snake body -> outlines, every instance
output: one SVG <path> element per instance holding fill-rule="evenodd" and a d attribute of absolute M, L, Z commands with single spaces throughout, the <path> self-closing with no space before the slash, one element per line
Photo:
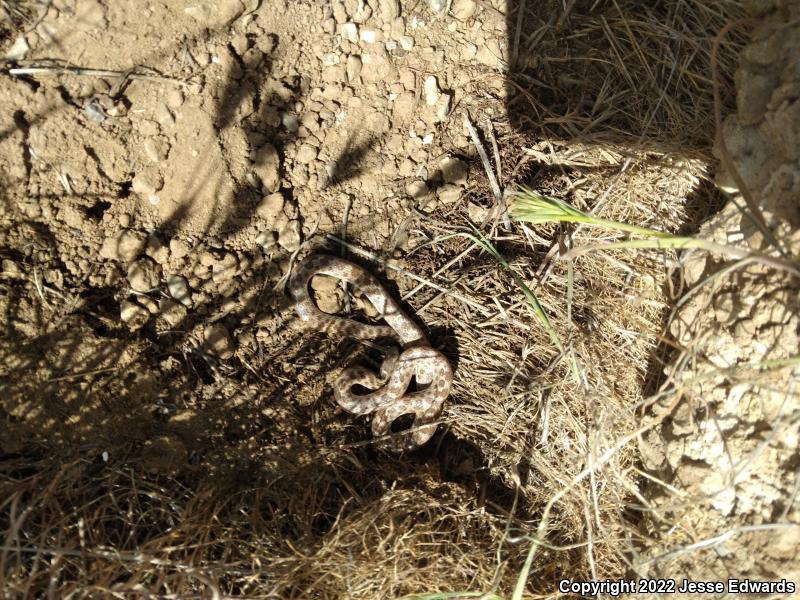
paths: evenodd
<path fill-rule="evenodd" d="M 447 357 L 431 346 L 423 330 L 407 316 L 376 278 L 360 266 L 340 258 L 326 255 L 317 255 L 305 260 L 294 273 L 289 285 L 298 315 L 308 326 L 331 334 L 359 339 L 394 338 L 402 345 L 402 352 L 391 350 L 384 360 L 379 375 L 363 367 L 356 366 L 344 370 L 334 384 L 334 395 L 339 405 L 348 412 L 359 415 L 373 414 L 372 431 L 377 438 L 390 434 L 392 422 L 404 414 L 414 414 L 414 424 L 411 431 L 393 435 L 385 445 L 395 451 L 409 450 L 425 444 L 435 434 L 436 426 L 435 421 L 439 415 L 452 383 L 453 373 Z M 387 325 L 364 324 L 344 317 L 324 313 L 317 306 L 309 292 L 310 279 L 316 275 L 326 275 L 347 281 L 360 290 L 376 309 Z M 365 394 L 357 394 L 353 389 L 357 384 L 371 391 Z M 419 390 L 412 392 L 407 391 L 413 377 L 416 381 Z"/>

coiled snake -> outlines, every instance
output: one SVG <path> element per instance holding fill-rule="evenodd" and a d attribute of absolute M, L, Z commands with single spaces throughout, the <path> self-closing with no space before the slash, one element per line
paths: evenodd
<path fill-rule="evenodd" d="M 343 259 L 326 255 L 317 255 L 305 260 L 294 273 L 289 285 L 298 315 L 309 327 L 330 333 L 360 339 L 394 337 L 402 346 L 402 352 L 390 351 L 382 364 L 380 376 L 361 366 L 345 369 L 335 382 L 333 389 L 338 404 L 348 412 L 358 415 L 374 414 L 371 427 L 375 437 L 388 436 L 393 421 L 404 414 L 414 414 L 415 420 L 411 430 L 392 435 L 385 446 L 394 451 L 411 450 L 427 442 L 436 431 L 435 421 L 441 412 L 443 403 L 449 392 L 453 377 L 451 366 L 445 356 L 431 346 L 424 332 L 407 316 L 375 277 L 361 267 Z M 344 280 L 357 287 L 373 305 L 388 325 L 376 325 L 360 323 L 347 318 L 324 313 L 316 305 L 309 292 L 310 281 L 314 275 L 326 275 Z M 358 395 L 353 389 L 356 384 L 373 391 Z M 413 377 L 419 389 L 412 392 L 407 391 Z"/>

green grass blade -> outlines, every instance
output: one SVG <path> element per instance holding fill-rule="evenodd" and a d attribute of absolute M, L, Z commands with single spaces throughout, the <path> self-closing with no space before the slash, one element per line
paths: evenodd
<path fill-rule="evenodd" d="M 648 239 L 638 240 L 628 240 L 573 249 L 567 254 L 572 256 L 599 249 L 641 248 L 658 249 L 675 249 L 679 250 L 694 248 L 736 259 L 749 258 L 771 267 L 785 271 L 800 278 L 800 266 L 794 261 L 769 256 L 737 247 L 724 245 L 701 239 L 675 235 L 660 231 L 596 217 L 583 212 L 558 199 L 540 194 L 528 188 L 522 187 L 510 207 L 511 216 L 516 220 L 537 224 L 556 222 L 581 223 L 643 236 Z"/>
<path fill-rule="evenodd" d="M 533 310 L 536 316 L 548 334 L 551 340 L 561 353 L 564 353 L 564 347 L 547 314 L 535 294 L 527 285 L 524 281 L 497 250 L 492 243 L 483 236 L 478 230 L 473 227 L 473 231 L 475 235 L 464 232 L 453 234 L 458 236 L 467 238 L 485 251 L 509 273 L 522 292 L 526 300 Z"/>

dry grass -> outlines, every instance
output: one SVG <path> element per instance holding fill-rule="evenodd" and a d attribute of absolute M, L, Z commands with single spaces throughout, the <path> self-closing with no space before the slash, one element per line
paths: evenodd
<path fill-rule="evenodd" d="M 727 0 L 711 4 L 690 0 L 679 0 L 648 5 L 632 2 L 566 3 L 566 10 L 543 11 L 539 5 L 529 6 L 526 14 L 509 19 L 509 32 L 519 30 L 519 41 L 512 44 L 511 56 L 518 56 L 511 76 L 512 90 L 520 93 L 510 108 L 522 128 L 528 131 L 543 131 L 562 139 L 630 143 L 640 137 L 646 148 L 666 149 L 685 154 L 694 149 L 706 151 L 713 140 L 713 106 L 711 59 L 714 36 L 726 25 L 742 15 L 740 0 Z M 743 32 L 735 30 L 720 50 L 718 58 L 726 108 L 733 106 L 732 77 L 737 61 L 736 49 L 744 38 Z M 526 20 L 520 25 L 517 19 L 521 16 Z"/>
<path fill-rule="evenodd" d="M 324 468 L 306 467 L 289 486 L 268 478 L 230 487 L 214 481 L 199 486 L 150 477 L 130 467 L 107 467 L 78 460 L 54 466 L 50 461 L 6 460 L 2 462 L 3 522 L 4 537 L 0 553 L 5 597 L 32 597 L 47 593 L 61 598 L 106 592 L 126 597 L 149 590 L 167 597 L 219 597 L 223 595 L 282 598 L 398 596 L 421 589 L 473 589 L 503 576 L 505 563 L 524 549 L 512 546 L 501 562 L 478 551 L 501 545 L 508 519 L 478 505 L 474 497 L 466 497 L 458 486 L 421 475 L 378 495 L 369 490 L 381 484 L 377 473 L 327 478 L 327 490 L 318 484 Z M 347 487 L 358 480 L 362 493 L 343 500 Z M 341 504 L 331 513 L 333 501 Z"/>
<path fill-rule="evenodd" d="M 0 51 L 4 52 L 14 41 L 16 35 L 30 30 L 44 13 L 50 4 L 50 0 L 0 0 Z"/>
<path fill-rule="evenodd" d="M 653 396 L 664 366 L 663 321 L 671 300 L 668 286 L 674 266 L 669 255 L 618 251 L 555 262 L 551 248 L 600 242 L 597 231 L 521 226 L 485 232 L 516 274 L 534 291 L 565 347 L 562 354 L 540 325 L 514 279 L 470 240 L 457 237 L 462 212 L 421 220 L 412 235 L 420 248 L 406 259 L 405 268 L 467 299 L 467 303 L 400 277 L 401 290 L 456 363 L 456 378 L 445 416 L 449 464 L 432 465 L 339 449 L 310 457 L 285 459 L 223 481 L 196 471 L 173 478 L 148 475 L 137 461 L 137 447 L 108 465 L 52 456 L 46 446 L 0 461 L 0 576 L 9 595 L 22 597 L 157 594 L 174 598 L 241 596 L 268 598 L 387 598 L 438 592 L 492 592 L 504 597 L 556 597 L 556 580 L 618 577 L 628 573 L 636 556 L 653 541 L 638 523 L 649 508 L 638 467 L 636 436 L 659 422 L 643 419 L 643 407 L 655 402 L 668 407 L 680 397 L 677 385 Z M 640 2 L 611 2 L 580 15 L 571 1 L 540 28 L 534 15 L 519 37 L 520 60 L 536 60 L 537 80 L 524 69 L 513 78 L 534 115 L 514 123 L 529 130 L 502 128 L 499 141 L 505 167 L 503 184 L 526 183 L 604 218 L 677 231 L 708 209 L 709 198 L 700 194 L 692 207 L 687 202 L 705 179 L 713 117 L 710 72 L 711 39 L 726 22 L 738 16 L 739 3 L 672 0 L 653 10 Z M 730 81 L 736 43 L 724 44 L 719 71 Z M 487 185 L 473 189 L 470 200 L 487 205 Z M 227 375 L 235 382 L 245 376 L 245 368 Z"/>

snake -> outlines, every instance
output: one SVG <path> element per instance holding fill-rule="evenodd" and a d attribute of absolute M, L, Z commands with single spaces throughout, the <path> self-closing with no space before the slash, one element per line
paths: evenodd
<path fill-rule="evenodd" d="M 371 428 L 373 436 L 382 440 L 381 446 L 393 451 L 413 450 L 428 442 L 438 428 L 436 423 L 452 385 L 453 373 L 450 363 L 443 353 L 432 347 L 424 331 L 402 309 L 375 276 L 360 266 L 342 258 L 328 255 L 313 255 L 305 260 L 296 268 L 288 284 L 297 314 L 307 327 L 332 335 L 364 340 L 392 338 L 402 349 L 392 348 L 386 353 L 378 374 L 364 367 L 356 366 L 345 369 L 334 382 L 333 389 L 335 400 L 345 411 L 357 415 L 372 415 Z M 386 324 L 362 323 L 346 317 L 325 313 L 315 304 L 309 289 L 312 278 L 318 274 L 333 277 L 351 284 L 368 299 Z M 408 413 L 414 416 L 414 424 L 407 430 L 392 434 L 391 428 L 395 420 Z M 408 391 L 412 379 L 416 380 L 417 390 Z M 354 388 L 358 385 L 366 389 L 368 393 L 357 393 Z"/>

